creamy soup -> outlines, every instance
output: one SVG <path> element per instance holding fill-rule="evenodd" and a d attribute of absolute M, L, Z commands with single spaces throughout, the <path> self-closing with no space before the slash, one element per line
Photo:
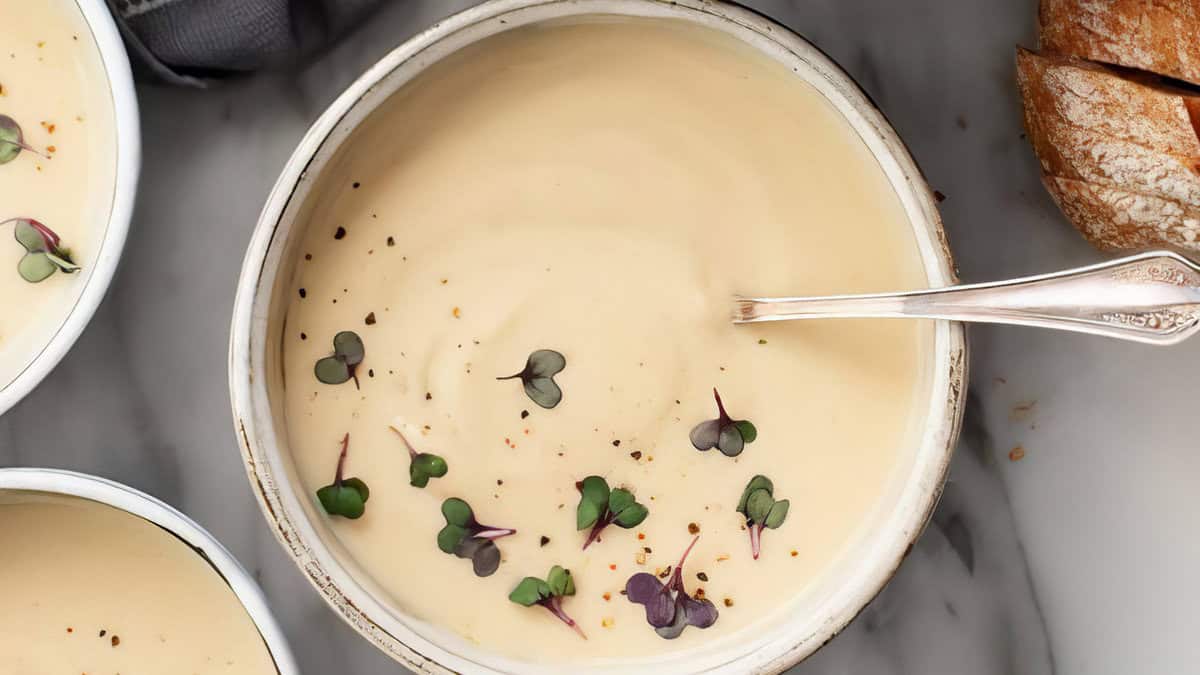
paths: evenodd
<path fill-rule="evenodd" d="M 94 263 L 111 207 L 115 167 L 113 110 L 107 81 L 97 46 L 74 0 L 37 0 L 36 2 L 0 2 L 0 113 L 18 126 L 27 148 L 9 160 L 12 136 L 0 132 L 0 170 L 0 222 L 0 269 L 0 389 L 18 375 L 48 343 L 73 308 Z M 23 279 L 17 268 L 27 250 L 14 239 L 14 219 L 34 219 L 58 235 L 63 252 L 82 269 L 70 275 L 57 270 L 36 284 Z"/>
<path fill-rule="evenodd" d="M 190 546 L 154 524 L 108 506 L 86 500 L 30 493 L 0 494 L 0 584 L 4 597 L 0 620 L 0 653 L 5 654 L 3 672 L 37 674 L 179 673 L 189 675 L 274 675 L 277 671 L 256 626 L 218 572 Z"/>
<path fill-rule="evenodd" d="M 305 218 L 282 340 L 288 436 L 297 469 L 318 513 L 328 512 L 315 493 L 334 482 L 342 439 L 349 433 L 344 478 L 360 478 L 371 490 L 362 506 L 360 483 L 342 481 L 348 502 L 335 502 L 327 522 L 350 556 L 405 614 L 512 658 L 554 664 L 644 657 L 691 649 L 755 629 L 820 580 L 876 511 L 910 444 L 925 382 L 933 329 L 914 322 L 837 322 L 736 327 L 729 322 L 733 294 L 814 294 L 904 289 L 924 284 L 915 241 L 896 195 L 866 147 L 826 100 L 783 67 L 728 37 L 699 28 L 651 21 L 589 20 L 509 31 L 457 53 L 408 84 L 358 130 L 324 175 Z M 664 640 L 623 590 L 634 573 L 659 574 L 667 582 L 684 549 L 698 536 L 680 579 L 688 594 L 702 593 L 720 614 L 713 625 Z M 592 527 L 578 528 L 579 483 L 593 475 L 630 492 L 649 514 L 628 529 L 612 524 L 584 551 Z M 440 551 L 444 499 L 465 499 L 481 524 L 518 531 L 494 540 L 503 560 L 489 577 L 474 573 L 488 546 L 453 547 L 471 559 Z M 556 601 L 589 637 L 586 641 L 543 607 L 511 602 L 508 596 L 526 576 L 545 578 L 554 564 L 571 570 L 576 593 Z M 788 500 L 787 518 L 762 532 L 757 560 L 738 500 L 756 474 L 774 482 L 767 504 Z M 400 434 L 419 452 L 444 458 L 449 473 L 410 485 L 410 454 Z M 690 440 L 696 426 L 717 418 L 718 424 L 698 431 L 721 445 L 701 453 Z M 718 389 L 729 417 L 719 419 L 713 389 Z"/>

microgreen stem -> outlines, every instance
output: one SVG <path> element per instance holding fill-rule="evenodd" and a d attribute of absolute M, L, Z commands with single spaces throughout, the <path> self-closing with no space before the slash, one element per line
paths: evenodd
<path fill-rule="evenodd" d="M 514 379 L 522 377 L 524 371 L 510 376 L 501 377 L 497 377 L 496 380 L 501 381 Z"/>
<path fill-rule="evenodd" d="M 516 530 L 509 528 L 501 528 L 485 527 L 485 529 L 475 532 L 472 536 L 480 538 L 493 540 L 516 534 Z"/>
<path fill-rule="evenodd" d="M 582 639 L 587 640 L 587 636 L 580 626 L 569 616 L 565 612 L 561 606 L 562 599 L 561 596 L 554 596 L 538 602 L 544 607 L 552 613 L 556 617 L 574 630 Z"/>
<path fill-rule="evenodd" d="M 415 458 L 418 454 L 411 444 L 400 430 L 394 426 L 389 425 L 389 429 L 399 436 L 407 448 L 411 458 Z"/>
<path fill-rule="evenodd" d="M 599 519 L 593 526 L 583 546 L 582 550 L 586 550 L 593 542 L 597 541 L 602 530 L 613 523 L 616 518 L 611 514 Z"/>
<path fill-rule="evenodd" d="M 343 438 L 336 471 L 334 485 L 340 487 L 343 485 L 344 471 L 344 467 L 348 451 L 349 433 L 347 432 Z"/>
<path fill-rule="evenodd" d="M 749 532 L 753 559 L 757 560 L 759 558 L 761 547 L 761 535 L 765 525 L 757 524 L 751 524 L 749 527 Z"/>
<path fill-rule="evenodd" d="M 715 386 L 713 390 L 715 400 L 717 404 L 721 421 L 724 423 L 730 421 L 731 419 L 727 414 L 720 396 Z"/>
<path fill-rule="evenodd" d="M 0 139 L 0 143 L 4 143 L 16 146 L 22 149 L 33 153 L 46 159 L 50 159 L 48 155 L 38 150 L 26 143 L 7 139 Z"/>

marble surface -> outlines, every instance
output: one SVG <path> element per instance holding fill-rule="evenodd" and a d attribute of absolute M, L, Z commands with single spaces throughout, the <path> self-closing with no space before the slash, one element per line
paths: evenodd
<path fill-rule="evenodd" d="M 1166 350 L 1022 329 L 973 328 L 973 399 L 964 437 L 935 519 L 894 581 L 845 633 L 793 672 L 809 675 L 1187 672 L 1200 660 L 1194 609 L 1200 602 L 1194 571 L 1200 567 L 1200 458 L 1190 424 L 1194 382 L 1200 381 L 1200 343 Z M 37 390 L 0 420 L 0 465 L 61 467 L 99 474 L 145 490 L 184 510 L 220 538 L 257 577 L 272 602 L 305 672 L 362 675 L 403 672 L 357 636 L 328 610 L 271 536 L 249 490 L 232 434 L 225 371 L 228 326 L 237 269 L 263 198 L 297 139 L 337 92 L 389 48 L 435 20 L 472 3 L 459 0 L 407 0 L 394 3 L 324 57 L 285 72 L 260 75 L 204 92 L 143 85 L 140 91 L 145 139 L 145 165 L 131 241 L 114 287 L 89 329 L 66 360 Z M 977 282 L 1100 259 L 1068 226 L 1043 191 L 1021 128 L 1013 77 L 1013 45 L 1033 45 L 1034 0 L 747 0 L 750 5 L 808 36 L 854 75 L 891 118 L 936 188 L 948 196 L 942 211 L 964 279 Z M 1024 448 L 1024 460 L 1008 459 L 1015 446 Z"/>

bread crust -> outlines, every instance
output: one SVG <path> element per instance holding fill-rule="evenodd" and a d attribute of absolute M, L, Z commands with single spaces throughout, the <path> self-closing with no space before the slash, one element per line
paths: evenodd
<path fill-rule="evenodd" d="M 1200 84 L 1200 0 L 1041 0 L 1039 8 L 1039 30 L 1042 49 L 1073 55 L 1095 61 L 1135 68 Z"/>
<path fill-rule="evenodd" d="M 1190 92 L 1148 77 L 1061 55 L 1041 55 L 1019 48 L 1017 55 L 1018 81 L 1024 98 L 1026 130 L 1040 161 L 1045 185 L 1066 215 L 1100 248 L 1111 249 L 1164 244 L 1200 248 L 1196 238 L 1200 220 L 1200 138 L 1193 120 L 1200 120 L 1200 99 Z"/>

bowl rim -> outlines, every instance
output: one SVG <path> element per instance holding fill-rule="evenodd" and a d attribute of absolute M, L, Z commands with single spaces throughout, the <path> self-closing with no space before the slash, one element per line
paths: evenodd
<path fill-rule="evenodd" d="M 299 671 L 285 636 L 271 612 L 265 596 L 250 575 L 224 546 L 210 533 L 178 510 L 156 498 L 126 485 L 100 477 L 67 470 L 40 468 L 0 468 L 0 492 L 12 490 L 44 493 L 84 499 L 111 507 L 154 524 L 177 537 L 204 558 L 229 586 L 257 628 L 280 675 L 299 675 Z"/>
<path fill-rule="evenodd" d="M 258 501 L 277 538 L 330 606 L 367 639 L 395 659 L 420 672 L 552 672 L 533 665 L 493 659 L 480 660 L 451 651 L 409 628 L 350 576 L 321 540 L 294 489 L 287 485 L 287 468 L 277 443 L 268 391 L 266 340 L 274 282 L 281 254 L 277 239 L 285 240 L 290 220 L 329 156 L 356 126 L 351 119 L 372 99 L 384 100 L 399 85 L 388 79 L 406 68 L 420 72 L 444 55 L 436 47 L 482 25 L 502 23 L 520 13 L 544 11 L 545 16 L 531 21 L 591 14 L 676 17 L 732 34 L 749 31 L 760 50 L 774 49 L 798 64 L 795 72 L 834 104 L 879 161 L 908 216 L 930 286 L 949 285 L 957 280 L 933 194 L 899 136 L 871 100 L 845 72 L 810 42 L 766 17 L 738 5 L 717 0 L 490 0 L 449 17 L 408 40 L 375 63 L 328 107 L 300 142 L 267 199 L 249 245 L 239 281 L 232 322 L 229 371 L 233 417 L 245 464 Z M 935 322 L 930 396 L 921 441 L 893 517 L 886 520 L 891 534 L 871 539 L 871 564 L 838 592 L 826 619 L 756 652 L 688 666 L 688 672 L 775 673 L 814 653 L 844 628 L 883 589 L 922 532 L 940 496 L 961 423 L 966 393 L 966 347 L 964 326 L 958 322 Z M 495 32 L 522 25 L 518 20 Z"/>
<path fill-rule="evenodd" d="M 16 405 L 56 367 L 76 342 L 89 323 L 105 296 L 114 276 L 127 238 L 133 211 L 141 158 L 140 124 L 138 106 L 130 63 L 116 24 L 104 0 L 73 0 L 83 15 L 97 45 L 110 90 L 116 132 L 113 196 L 104 236 L 83 288 L 70 311 L 45 345 L 16 377 L 5 385 L 0 385 L 0 415 Z"/>

